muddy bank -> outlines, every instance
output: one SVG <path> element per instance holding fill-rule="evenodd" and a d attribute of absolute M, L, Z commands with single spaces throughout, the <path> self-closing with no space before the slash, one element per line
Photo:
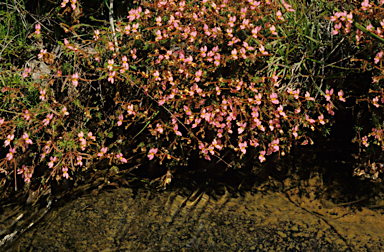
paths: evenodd
<path fill-rule="evenodd" d="M 281 182 L 271 179 L 246 191 L 233 190 L 224 186 L 217 186 L 214 190 L 208 186 L 198 188 L 194 191 L 187 187 L 180 186 L 171 190 L 159 191 L 149 187 L 136 189 L 126 188 L 91 192 L 49 212 L 38 225 L 16 241 L 13 247 L 8 251 L 384 251 L 384 240 L 382 235 L 384 231 L 384 194 L 380 192 L 369 198 L 363 198 L 354 202 L 334 203 L 319 196 L 318 192 L 324 185 L 322 177 L 315 173 L 311 178 L 306 180 L 301 184 L 294 183 L 288 178 Z M 301 193 L 304 185 L 306 189 L 306 193 Z"/>

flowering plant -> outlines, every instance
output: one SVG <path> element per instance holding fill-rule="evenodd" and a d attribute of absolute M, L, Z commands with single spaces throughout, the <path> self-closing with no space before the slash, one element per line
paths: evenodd
<path fill-rule="evenodd" d="M 273 152 L 283 156 L 289 152 L 293 144 L 313 144 L 307 130 L 326 129 L 334 112 L 336 102 L 345 100 L 343 90 L 337 90 L 319 85 L 315 81 L 304 83 L 296 72 L 299 65 L 305 68 L 304 56 L 298 61 L 296 48 L 286 44 L 292 40 L 295 31 L 290 24 L 296 21 L 295 7 L 284 1 L 220 1 L 204 0 L 198 5 L 193 1 L 170 1 L 143 2 L 140 6 L 130 10 L 126 19 L 118 20 L 111 19 L 109 24 L 97 28 L 81 24 L 75 19 L 72 26 L 61 24 L 67 35 L 59 44 L 60 53 L 41 48 L 35 56 L 48 67 L 51 74 L 40 74 L 38 69 L 27 66 L 18 72 L 21 82 L 17 87 L 4 86 L 2 90 L 4 99 L 17 101 L 19 105 L 0 111 L 0 133 L 10 151 L 0 161 L 1 171 L 8 177 L 23 163 L 29 167 L 27 184 L 34 180 L 31 174 L 38 174 L 45 184 L 53 177 L 57 180 L 73 178 L 78 171 L 85 171 L 104 159 L 118 164 L 133 163 L 133 156 L 143 162 L 164 162 L 168 167 L 188 164 L 188 158 L 195 149 L 206 160 L 216 159 L 231 167 L 238 167 L 239 161 L 253 149 L 257 153 L 254 157 L 263 163 Z M 82 10 L 80 1 L 62 1 L 61 6 L 63 10 L 62 16 L 74 13 L 79 16 Z M 41 38 L 45 35 L 40 26 L 36 26 L 36 43 L 43 47 Z M 223 152 L 230 149 L 234 156 L 224 159 Z M 26 102 L 25 96 L 36 97 L 33 104 Z M 310 50 L 314 53 L 318 48 L 311 46 Z"/>

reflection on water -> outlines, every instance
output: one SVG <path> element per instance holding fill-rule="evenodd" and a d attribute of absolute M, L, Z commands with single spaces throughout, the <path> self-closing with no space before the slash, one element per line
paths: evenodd
<path fill-rule="evenodd" d="M 165 191 L 163 186 L 158 187 L 144 183 L 127 183 L 109 182 L 105 175 L 96 175 L 89 181 L 79 186 L 60 198 L 54 197 L 48 192 L 35 204 L 10 204 L 1 206 L 0 227 L 0 250 L 7 251 L 384 251 L 384 217 L 384 189 L 380 177 L 375 183 L 360 180 L 352 175 L 353 168 L 349 159 L 352 156 L 343 154 L 340 147 L 332 143 L 328 144 L 319 140 L 312 150 L 299 148 L 289 157 L 273 161 L 261 167 L 249 165 L 237 170 L 231 170 L 218 174 L 200 173 L 184 172 L 180 169 L 174 173 L 171 183 Z M 344 148 L 348 154 L 354 151 Z M 8 247 L 13 237 L 15 241 Z M 112 189 L 112 184 L 119 189 Z"/>
<path fill-rule="evenodd" d="M 376 199 L 365 200 L 365 206 L 358 208 L 349 203 L 338 204 L 316 197 L 317 191 L 323 182 L 319 175 L 315 174 L 304 182 L 307 192 L 300 196 L 302 185 L 296 185 L 288 178 L 281 182 L 272 179 L 247 192 L 232 191 L 224 186 L 219 186 L 214 190 L 208 186 L 194 190 L 181 186 L 177 189 L 162 191 L 144 187 L 136 189 L 126 188 L 104 190 L 97 194 L 86 194 L 60 207 L 54 207 L 37 226 L 32 228 L 16 241 L 11 251 L 226 251 L 366 251 L 382 251 L 384 242 L 382 235 L 384 229 L 383 208 L 383 196 L 378 206 L 378 195 Z"/>

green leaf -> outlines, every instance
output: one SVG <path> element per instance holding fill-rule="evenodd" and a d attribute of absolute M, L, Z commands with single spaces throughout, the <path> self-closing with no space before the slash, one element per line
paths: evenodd
<path fill-rule="evenodd" d="M 358 23 L 354 22 L 356 23 L 354 23 L 356 27 L 365 33 L 370 35 L 381 43 L 384 43 L 384 39 L 372 32 L 367 30 L 367 29 Z"/>

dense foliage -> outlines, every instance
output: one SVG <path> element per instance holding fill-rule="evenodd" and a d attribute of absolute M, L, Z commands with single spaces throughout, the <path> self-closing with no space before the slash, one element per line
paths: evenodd
<path fill-rule="evenodd" d="M 227 167 L 238 168 L 244 156 L 251 155 L 259 162 L 264 162 L 270 154 L 286 155 L 294 144 L 312 144 L 311 131 L 320 130 L 326 135 L 339 105 L 351 96 L 358 103 L 366 102 L 372 105 L 372 132 L 363 136 L 361 126 L 357 122 L 358 136 L 354 141 L 367 147 L 370 143 L 383 144 L 382 106 L 384 95 L 381 85 L 383 28 L 382 2 L 377 5 L 365 1 L 356 5 L 317 1 L 309 5 L 304 1 L 222 1 L 204 0 L 198 4 L 194 1 L 143 1 L 127 11 L 127 16 L 122 18 L 114 14 L 112 5 L 105 6 L 109 17 L 86 13 L 80 1 L 66 0 L 48 11 L 46 16 L 31 15 L 33 21 L 27 18 L 23 6 L 2 5 L 2 23 L 23 20 L 23 33 L 16 34 L 21 25 L 6 29 L 0 28 L 1 38 L 4 48 L 1 52 L 1 82 L 0 135 L 4 142 L 0 157 L 0 177 L 3 188 L 20 183 L 47 186 L 51 180 L 73 179 L 77 174 L 95 169 L 97 164 L 109 160 L 108 166 L 126 163 L 137 167 L 144 162 L 154 162 L 171 168 L 188 164 L 188 159 L 194 151 L 207 160 L 225 163 Z M 356 94 L 353 89 L 345 86 L 342 79 L 348 74 L 368 71 L 375 73 L 368 92 Z M 356 173 L 377 176 L 382 169 L 365 166 Z M 19 55 L 12 55 L 12 50 L 21 50 L 28 46 L 33 55 L 23 52 Z M 113 166 L 113 172 L 120 173 L 118 166 Z"/>

